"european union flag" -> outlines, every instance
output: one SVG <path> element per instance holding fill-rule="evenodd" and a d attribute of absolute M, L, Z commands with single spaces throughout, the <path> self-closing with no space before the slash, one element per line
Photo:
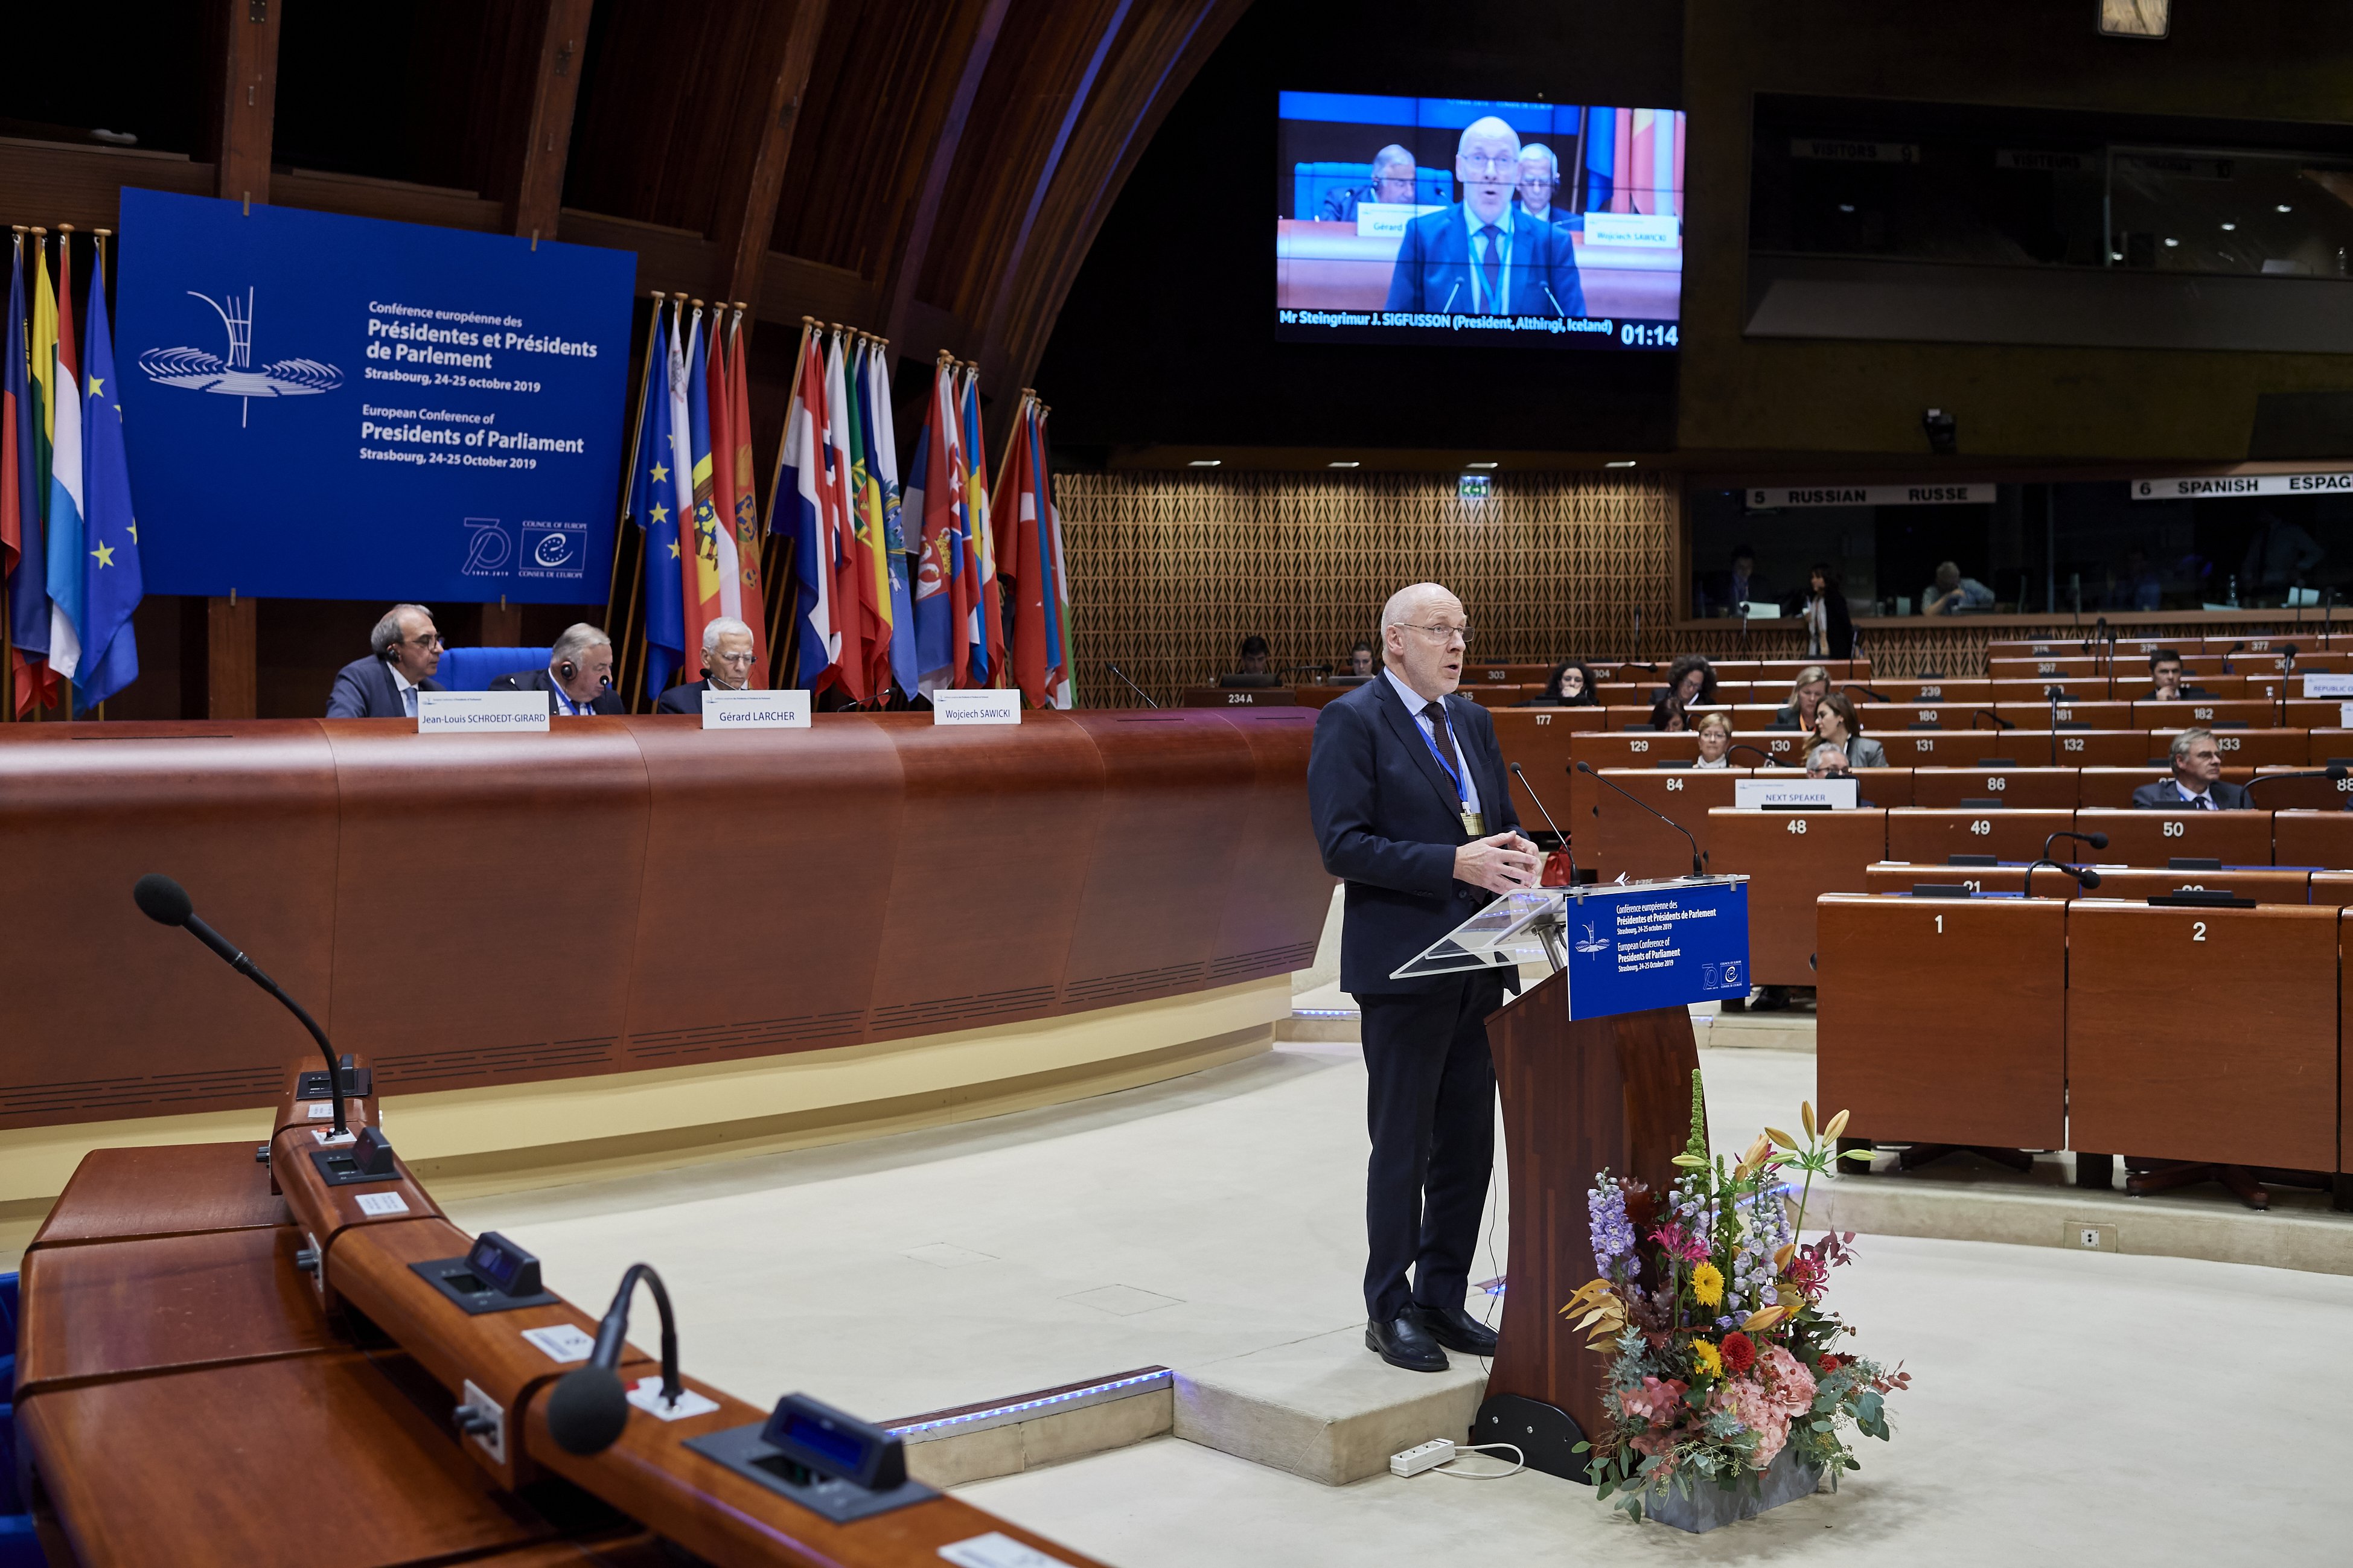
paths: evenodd
<path fill-rule="evenodd" d="M 95 706 L 135 680 L 140 668 L 131 618 L 144 592 L 105 300 L 103 270 L 93 275 L 86 320 L 87 387 L 83 408 L 83 668 L 77 695 L 85 706 Z"/>
<path fill-rule="evenodd" d="M 643 531 L 647 647 L 646 690 L 657 694 L 667 689 L 672 674 L 683 660 L 683 619 L 679 521 L 672 510 L 679 493 L 671 465 L 678 460 L 678 445 L 674 442 L 667 372 L 670 345 L 665 344 L 659 321 L 663 307 L 658 304 L 656 328 L 645 371 L 636 470 L 632 477 L 628 513 Z"/>

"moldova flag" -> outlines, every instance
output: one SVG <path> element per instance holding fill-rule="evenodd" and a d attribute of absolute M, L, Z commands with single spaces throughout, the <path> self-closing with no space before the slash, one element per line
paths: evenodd
<path fill-rule="evenodd" d="M 79 682 L 81 702 L 95 707 L 131 683 L 140 672 L 132 617 L 143 595 L 143 581 L 111 349 L 102 254 L 90 285 L 86 334 L 89 360 L 86 399 L 82 409 L 84 535 L 82 628 L 85 658 Z"/>

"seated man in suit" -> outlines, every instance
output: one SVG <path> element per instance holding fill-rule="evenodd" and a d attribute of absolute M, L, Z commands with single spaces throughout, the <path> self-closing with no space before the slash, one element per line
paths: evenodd
<path fill-rule="evenodd" d="M 1419 584 L 1393 595 L 1381 614 L 1384 672 L 1321 709 L 1308 765 L 1309 807 L 1326 870 L 1345 879 L 1341 984 L 1358 999 L 1368 1091 L 1366 1346 L 1394 1366 L 1428 1373 L 1446 1370 L 1445 1347 L 1474 1357 L 1493 1354 L 1496 1334 L 1463 1308 L 1492 1165 L 1496 1084 L 1483 1019 L 1502 1003 L 1507 974 L 1487 970 L 1396 980 L 1391 974 L 1501 893 L 1536 886 L 1540 865 L 1534 843 L 1518 833 L 1504 761 L 1486 710 L 1456 693 L 1471 631 L 1461 602 L 1438 584 Z"/>
<path fill-rule="evenodd" d="M 549 693 L 554 715 L 578 716 L 591 713 L 617 715 L 626 711 L 622 700 L 611 689 L 616 662 L 612 641 L 602 629 L 582 623 L 568 627 L 551 647 L 550 668 L 500 676 L 491 681 L 488 689 L 515 691 L 542 690 Z"/>
<path fill-rule="evenodd" d="M 433 677 L 438 667 L 444 645 L 428 611 L 420 605 L 400 604 L 386 611 L 370 635 L 371 656 L 343 666 L 335 678 L 325 716 L 329 718 L 416 717 L 417 691 L 445 689 Z"/>
<path fill-rule="evenodd" d="M 2163 647 L 2153 652 L 2150 657 L 2152 688 L 2145 700 L 2175 700 L 2210 697 L 2211 693 L 2196 686 L 2185 684 L 2182 656 L 2176 650 Z"/>
<path fill-rule="evenodd" d="M 1459 144 L 1456 171 L 1464 186 L 1463 202 L 1413 220 L 1401 240 L 1385 310 L 1395 312 L 1581 318 L 1586 311 L 1569 230 L 1556 224 L 1531 219 L 1511 202 L 1519 173 L 1520 138 L 1503 120 L 1491 116 L 1475 121 L 1463 131 Z"/>
<path fill-rule="evenodd" d="M 2246 788 L 2221 780 L 2222 766 L 2220 749 L 2211 731 L 2201 728 L 2184 731 L 2174 739 L 2170 750 L 2171 777 L 2136 788 L 2132 803 L 2136 808 L 2218 810 L 2248 808 L 2252 804 Z"/>
<path fill-rule="evenodd" d="M 1413 155 L 1400 145 L 1392 144 L 1382 149 L 1374 156 L 1369 168 L 1369 183 L 1362 187 L 1335 189 L 1326 195 L 1318 216 L 1324 221 L 1356 222 L 1358 206 L 1365 203 L 1407 205 L 1416 202 L 1417 168 Z"/>
<path fill-rule="evenodd" d="M 754 660 L 754 637 L 749 626 L 736 619 L 722 616 L 708 622 L 703 632 L 702 656 L 704 679 L 674 687 L 660 694 L 656 711 L 699 715 L 705 689 L 748 690 Z"/>

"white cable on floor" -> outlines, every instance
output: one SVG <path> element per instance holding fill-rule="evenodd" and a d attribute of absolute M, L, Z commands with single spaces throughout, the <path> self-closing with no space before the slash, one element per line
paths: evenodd
<path fill-rule="evenodd" d="M 1457 1471 L 1444 1466 L 1435 1467 L 1431 1472 L 1459 1479 L 1488 1479 L 1507 1478 L 1525 1470 L 1527 1467 L 1523 1451 L 1516 1445 L 1499 1443 L 1482 1445 L 1457 1445 L 1457 1458 L 1464 1454 L 1499 1449 L 1509 1449 L 1515 1457 L 1515 1462 L 1511 1469 L 1498 1472 L 1487 1471 Z"/>

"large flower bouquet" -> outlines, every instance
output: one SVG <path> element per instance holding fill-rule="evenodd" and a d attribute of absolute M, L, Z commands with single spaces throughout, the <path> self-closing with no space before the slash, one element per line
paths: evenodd
<path fill-rule="evenodd" d="M 1833 1347 L 1852 1331 L 1822 1306 L 1831 1270 L 1852 1261 L 1853 1232 L 1799 1245 L 1812 1177 L 1830 1172 L 1845 1111 L 1818 1128 L 1810 1104 L 1799 1108 L 1803 1141 L 1770 1128 L 1735 1163 L 1709 1156 L 1699 1073 L 1694 1071 L 1692 1141 L 1673 1163 L 1683 1170 L 1662 1202 L 1642 1183 L 1599 1173 L 1588 1198 L 1597 1277 L 1561 1309 L 1588 1332 L 1588 1347 L 1610 1356 L 1604 1403 L 1617 1424 L 1582 1446 L 1600 1498 L 1612 1498 L 1636 1521 L 1672 1487 L 1685 1499 L 1703 1481 L 1755 1498 L 1762 1473 L 1786 1451 L 1812 1475 L 1861 1468 L 1842 1436 L 1845 1428 L 1888 1439 L 1883 1395 L 1908 1385 L 1910 1375 Z M 1792 1173 L 1803 1173 L 1794 1222 L 1785 1200 Z"/>

